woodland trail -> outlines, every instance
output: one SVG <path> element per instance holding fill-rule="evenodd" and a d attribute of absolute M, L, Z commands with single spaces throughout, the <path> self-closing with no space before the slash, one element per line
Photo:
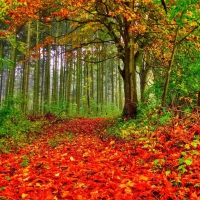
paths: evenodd
<path fill-rule="evenodd" d="M 161 139 L 157 146 L 151 146 L 149 141 L 143 141 L 137 142 L 136 140 L 126 141 L 110 139 L 102 141 L 99 136 L 103 131 L 105 124 L 104 119 L 78 119 L 59 123 L 46 128 L 44 136 L 22 149 L 16 154 L 12 153 L 0 155 L 0 199 L 11 200 L 18 200 L 22 199 L 29 200 L 61 200 L 66 199 L 73 200 L 93 200 L 97 199 L 106 200 L 123 200 L 133 199 L 137 200 L 144 199 L 149 200 L 166 199 L 200 199 L 200 180 L 199 173 L 200 165 L 196 154 L 189 155 L 187 158 L 191 158 L 193 163 L 184 164 L 185 168 L 190 173 L 182 173 L 180 177 L 179 164 L 177 160 L 180 156 L 182 151 L 177 147 L 172 145 L 179 140 L 177 139 L 173 141 L 166 142 L 165 137 L 161 138 L 158 131 L 157 136 Z M 199 151 L 199 145 L 194 148 Z M 167 137 L 171 137 L 169 132 Z M 200 130 L 200 126 L 196 126 Z"/>

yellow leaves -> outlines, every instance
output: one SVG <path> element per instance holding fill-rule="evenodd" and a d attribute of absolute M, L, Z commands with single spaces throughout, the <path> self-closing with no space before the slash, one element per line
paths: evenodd
<path fill-rule="evenodd" d="M 147 3 L 145 4 L 151 3 L 151 0 L 142 0 L 143 3 Z"/>
<path fill-rule="evenodd" d="M 190 23 L 190 26 L 194 27 L 198 26 L 198 23 L 195 21 L 194 21 Z"/>
<path fill-rule="evenodd" d="M 0 10 L 0 20 L 3 20 L 5 15 L 7 14 L 9 7 L 7 3 L 3 0 L 0 0 L 1 9 Z"/>
<path fill-rule="evenodd" d="M 148 177 L 144 176 L 145 175 L 140 175 L 139 178 L 139 180 L 144 181 L 148 181 Z"/>
<path fill-rule="evenodd" d="M 71 155 L 70 157 L 70 161 L 75 161 L 75 160 Z"/>
<path fill-rule="evenodd" d="M 192 17 L 193 15 L 194 14 L 190 11 L 187 11 L 186 14 L 187 16 Z"/>
<path fill-rule="evenodd" d="M 59 177 L 60 175 L 60 173 L 56 173 L 55 176 L 55 177 Z"/>
<path fill-rule="evenodd" d="M 27 176 L 29 173 L 29 168 L 27 166 L 25 169 L 24 167 L 23 174 L 25 176 Z"/>
<path fill-rule="evenodd" d="M 38 182 L 34 185 L 37 187 L 41 187 L 41 186 L 40 182 Z"/>
<path fill-rule="evenodd" d="M 90 192 L 90 194 L 93 200 L 94 199 L 98 199 L 99 193 L 99 191 L 97 190 L 93 190 L 95 191 Z M 82 200 L 81 198 L 80 200 Z"/>
<path fill-rule="evenodd" d="M 130 187 L 126 187 L 124 191 L 126 194 L 131 194 L 132 193 L 132 189 Z"/>
<path fill-rule="evenodd" d="M 132 187 L 136 184 L 130 180 L 125 184 L 129 187 Z"/>
<path fill-rule="evenodd" d="M 127 194 L 131 194 L 132 192 L 132 191 L 131 187 L 134 187 L 135 183 L 130 180 L 127 181 L 127 180 L 122 180 L 122 182 L 119 186 L 121 188 L 125 190 L 123 191 Z M 125 183 L 123 183 L 125 181 L 127 182 Z"/>
<path fill-rule="evenodd" d="M 86 151 L 83 155 L 83 157 L 88 157 L 89 156 L 89 152 Z"/>
<path fill-rule="evenodd" d="M 126 188 L 127 187 L 126 184 L 120 184 L 119 187 L 122 188 Z"/>
<path fill-rule="evenodd" d="M 26 198 L 26 197 L 29 195 L 24 193 L 21 195 L 22 199 Z"/>
<path fill-rule="evenodd" d="M 111 140 L 109 144 L 111 145 L 115 144 L 115 141 L 113 140 Z"/>
<path fill-rule="evenodd" d="M 185 144 L 185 149 L 189 150 L 190 149 L 190 145 L 189 144 Z"/>

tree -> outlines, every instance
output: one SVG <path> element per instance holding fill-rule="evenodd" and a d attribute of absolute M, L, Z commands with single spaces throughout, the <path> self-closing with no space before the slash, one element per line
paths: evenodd
<path fill-rule="evenodd" d="M 165 103 L 167 95 L 167 90 L 170 76 L 166 76 L 165 72 L 172 68 L 175 52 L 171 54 L 173 47 L 173 41 L 175 41 L 177 26 L 180 26 L 180 20 L 175 20 L 180 18 L 180 12 L 187 10 L 187 7 L 193 8 L 193 17 L 187 14 L 189 21 L 198 23 L 194 26 L 198 27 L 199 20 L 198 9 L 199 5 L 197 0 L 189 1 L 175 1 L 171 0 L 166 3 L 165 1 L 143 0 L 127 1 L 123 0 L 111 1 L 84 1 L 68 0 L 52 2 L 48 0 L 42 3 L 36 2 L 28 2 L 24 1 L 20 6 L 11 7 L 9 11 L 10 23 L 8 31 L 19 31 L 21 27 L 29 20 L 36 19 L 47 25 L 51 23 L 55 23 L 63 21 L 67 21 L 70 27 L 66 32 L 56 36 L 56 42 L 60 45 L 66 44 L 66 51 L 72 51 L 92 45 L 97 49 L 101 46 L 108 45 L 115 50 L 115 55 L 108 50 L 106 57 L 100 56 L 101 60 L 98 60 L 100 66 L 102 61 L 106 59 L 117 58 L 121 59 L 122 65 L 118 68 L 124 82 L 124 93 L 125 95 L 123 113 L 124 117 L 135 118 L 137 114 L 137 107 L 138 99 L 136 78 L 138 73 L 140 74 L 141 90 L 141 98 L 144 102 L 144 92 L 146 89 L 146 81 L 149 71 L 154 69 L 153 65 L 159 66 L 162 71 L 163 78 L 167 77 L 163 98 L 163 106 Z M 191 25 L 182 26 L 178 31 L 180 37 L 187 28 L 192 34 Z M 45 72 L 46 74 L 46 82 L 48 86 L 45 91 L 47 93 L 50 83 L 48 80 L 50 67 L 47 67 Z M 174 47 L 176 47 L 181 40 L 184 40 L 189 35 L 185 34 L 183 38 L 176 41 Z M 48 43 L 48 58 L 50 58 L 51 47 Z M 49 94 L 44 97 L 49 103 Z M 103 74 L 103 69 L 99 68 L 99 72 Z M 46 66 L 50 66 L 49 60 Z M 51 32 L 48 33 L 53 37 Z M 102 77 L 99 73 L 98 77 Z M 168 11 L 167 16 L 165 11 Z M 69 95 L 69 88 L 67 94 Z"/>
<path fill-rule="evenodd" d="M 40 60 L 38 56 L 37 55 L 36 61 L 34 73 L 34 93 L 33 106 L 33 110 L 34 114 L 38 114 L 39 112 L 39 87 L 40 75 L 39 71 L 40 73 L 40 68 L 39 64 Z M 36 24 L 36 48 L 39 44 L 39 36 L 40 38 L 39 29 L 39 21 L 37 21 Z M 39 51 L 40 53 L 40 48 L 36 51 Z"/>

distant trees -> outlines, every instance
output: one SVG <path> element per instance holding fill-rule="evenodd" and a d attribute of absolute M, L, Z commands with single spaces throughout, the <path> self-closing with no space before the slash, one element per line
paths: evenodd
<path fill-rule="evenodd" d="M 46 2 L 26 2 L 14 5 L 10 2 L 9 8 L 5 8 L 10 12 L 3 15 L 6 20 L 2 22 L 1 40 L 1 55 L 10 59 L 14 64 L 13 68 L 6 68 L 1 70 L 1 81 L 7 80 L 7 86 L 1 82 L 1 98 L 5 93 L 10 94 L 23 92 L 23 109 L 25 113 L 27 108 L 37 114 L 61 109 L 78 114 L 83 113 L 93 114 L 106 113 L 106 105 L 114 105 L 121 109 L 123 103 L 123 116 L 127 118 L 135 118 L 137 114 L 137 106 L 139 102 L 143 103 L 154 102 L 154 104 L 160 104 L 164 107 L 174 101 L 173 91 L 179 89 L 180 96 L 186 96 L 177 80 L 185 81 L 189 79 L 185 72 L 188 68 L 188 51 L 193 59 L 190 63 L 196 82 L 195 87 L 181 83 L 184 88 L 192 88 L 195 92 L 200 90 L 198 75 L 194 73 L 200 68 L 198 64 L 199 58 L 199 26 L 200 20 L 199 5 L 197 0 L 190 2 L 186 0 L 182 1 L 168 1 L 166 5 L 163 1 L 157 2 L 153 0 L 131 1 L 67 1 Z M 8 31 L 8 38 L 6 38 L 4 29 Z M 2 52 L 8 48 L 7 56 Z M 191 93 L 190 98 L 196 99 Z M 123 84 L 124 91 L 120 90 Z M 179 59 L 180 54 L 183 59 Z"/>

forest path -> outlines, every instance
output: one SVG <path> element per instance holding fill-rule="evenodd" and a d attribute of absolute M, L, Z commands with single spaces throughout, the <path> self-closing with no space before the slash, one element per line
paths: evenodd
<path fill-rule="evenodd" d="M 181 195 L 183 196 L 188 195 L 196 197 L 199 191 L 198 187 L 194 188 L 194 184 L 199 180 L 198 177 L 191 178 L 189 173 L 184 182 L 190 179 L 190 186 L 173 185 L 170 180 L 173 178 L 179 182 L 181 178 L 174 172 L 170 178 L 167 177 L 170 173 L 173 167 L 178 164 L 176 160 L 180 157 L 180 154 L 172 148 L 170 156 L 166 146 L 159 145 L 158 148 L 153 150 L 148 142 L 141 141 L 141 143 L 134 141 L 128 142 L 111 139 L 104 141 L 101 140 L 98 134 L 102 132 L 105 125 L 104 119 L 76 119 L 69 121 L 63 122 L 47 127 L 44 136 L 22 149 L 16 154 L 11 153 L 0 155 L 0 195 L 1 199 L 9 199 L 18 200 L 22 199 L 31 200 L 63 200 L 61 199 L 80 200 L 97 199 L 106 200 L 113 199 L 117 200 L 136 199 L 161 199 L 165 198 L 182 199 Z M 193 191 L 188 187 L 193 186 Z M 194 173 L 198 168 L 194 168 Z M 168 161 L 162 162 L 168 158 Z"/>

